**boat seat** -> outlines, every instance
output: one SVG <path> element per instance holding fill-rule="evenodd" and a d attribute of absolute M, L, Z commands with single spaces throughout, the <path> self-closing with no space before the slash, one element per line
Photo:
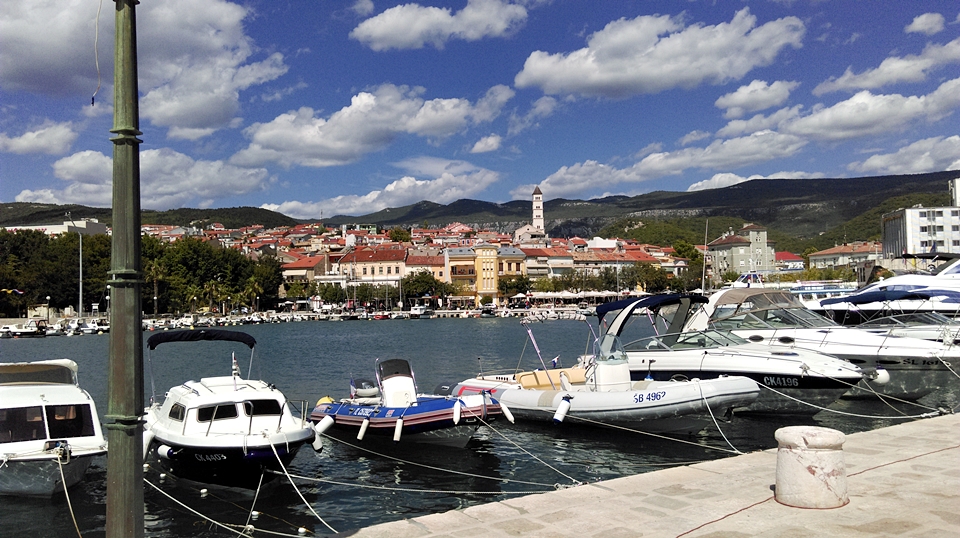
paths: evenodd
<path fill-rule="evenodd" d="M 541 370 L 536 370 L 528 372 L 523 372 L 516 375 L 517 382 L 525 389 L 550 390 L 561 390 L 560 371 L 564 372 L 567 378 L 572 385 L 582 384 L 586 383 L 585 370 L 581 368 L 565 368 L 563 369 Z"/>

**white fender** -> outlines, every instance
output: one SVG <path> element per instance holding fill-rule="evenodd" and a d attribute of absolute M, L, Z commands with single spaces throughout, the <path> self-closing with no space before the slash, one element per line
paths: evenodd
<path fill-rule="evenodd" d="M 452 409 L 453 413 L 453 421 L 454 425 L 458 424 L 460 420 L 461 416 L 461 401 L 457 400 L 454 404 Z"/>
<path fill-rule="evenodd" d="M 156 452 L 158 456 L 164 459 L 172 459 L 172 453 L 173 449 L 169 446 L 161 444 L 157 446 Z"/>
<path fill-rule="evenodd" d="M 145 430 L 143 434 L 143 459 L 146 460 L 150 444 L 153 440 L 155 436 L 154 432 L 151 430 Z"/>
<path fill-rule="evenodd" d="M 357 437 L 357 441 L 362 441 L 370 422 L 369 418 L 364 418 L 361 424 Z"/>
<path fill-rule="evenodd" d="M 319 422 L 314 426 L 314 429 L 317 434 L 320 435 L 324 434 L 330 427 L 334 425 L 335 421 L 332 415 L 327 415 Z"/>
<path fill-rule="evenodd" d="M 562 400 L 558 406 L 557 410 L 552 420 L 556 423 L 562 423 L 569 410 L 571 405 L 570 400 L 573 399 L 569 396 L 565 396 Z"/>
<path fill-rule="evenodd" d="M 403 427 L 403 421 L 402 417 L 397 419 L 393 439 L 395 442 L 400 440 L 402 427 Z"/>
<path fill-rule="evenodd" d="M 506 404 L 501 401 L 497 403 L 499 403 L 502 415 L 512 424 L 515 423 L 514 417 L 512 413 L 506 405 Z"/>
<path fill-rule="evenodd" d="M 870 381 L 879 385 L 884 385 L 890 381 L 890 376 L 889 372 L 885 369 L 881 368 L 876 368 L 876 377 Z"/>

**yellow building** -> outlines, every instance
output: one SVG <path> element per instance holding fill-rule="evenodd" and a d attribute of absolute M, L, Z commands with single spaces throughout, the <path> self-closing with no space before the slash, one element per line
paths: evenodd
<path fill-rule="evenodd" d="M 458 285 L 465 293 L 471 293 L 474 305 L 482 303 L 487 296 L 495 306 L 508 299 L 499 297 L 498 287 L 501 278 L 506 277 L 525 275 L 525 254 L 520 249 L 513 247 L 505 247 L 487 243 L 482 243 L 471 247 L 450 248 L 445 251 L 445 268 L 451 284 Z"/>

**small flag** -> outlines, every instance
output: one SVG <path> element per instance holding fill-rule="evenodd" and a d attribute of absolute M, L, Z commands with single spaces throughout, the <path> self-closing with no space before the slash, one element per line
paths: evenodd
<path fill-rule="evenodd" d="M 1 291 L 5 292 L 9 294 L 14 293 L 18 295 L 23 295 L 24 293 L 23 291 L 16 289 L 2 289 Z"/>
<path fill-rule="evenodd" d="M 552 366 L 552 368 L 557 368 L 558 366 L 558 362 L 559 356 L 556 357 L 551 360 Z"/>
<path fill-rule="evenodd" d="M 351 399 L 355 398 L 357 394 L 357 390 L 355 382 L 353 377 L 351 374 L 350 383 L 350 397 Z"/>

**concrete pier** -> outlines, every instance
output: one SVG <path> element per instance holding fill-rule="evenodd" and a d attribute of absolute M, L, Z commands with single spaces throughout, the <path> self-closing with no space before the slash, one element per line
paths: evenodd
<path fill-rule="evenodd" d="M 960 415 L 948 415 L 846 436 L 843 446 L 850 503 L 831 509 L 795 508 L 778 503 L 774 497 L 777 448 L 734 457 L 611 480 L 543 494 L 532 495 L 364 528 L 351 536 L 400 538 L 413 537 L 529 536 L 544 537 L 696 537 L 727 538 L 816 536 L 821 537 L 935 537 L 960 536 Z"/>

